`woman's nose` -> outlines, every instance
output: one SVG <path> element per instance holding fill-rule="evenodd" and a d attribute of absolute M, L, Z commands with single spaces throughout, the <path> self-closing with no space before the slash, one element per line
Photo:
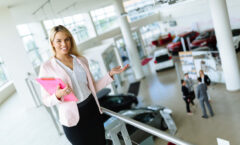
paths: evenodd
<path fill-rule="evenodd" d="M 66 46 L 66 44 L 63 40 L 61 43 L 61 46 Z"/>

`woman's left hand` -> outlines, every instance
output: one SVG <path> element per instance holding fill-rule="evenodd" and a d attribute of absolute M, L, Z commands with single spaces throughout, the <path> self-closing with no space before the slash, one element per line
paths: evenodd
<path fill-rule="evenodd" d="M 122 68 L 120 67 L 122 66 L 118 66 L 112 69 L 109 73 L 109 74 L 112 78 L 114 76 L 112 75 L 119 74 L 124 71 L 129 67 L 129 64 L 128 64 Z"/>

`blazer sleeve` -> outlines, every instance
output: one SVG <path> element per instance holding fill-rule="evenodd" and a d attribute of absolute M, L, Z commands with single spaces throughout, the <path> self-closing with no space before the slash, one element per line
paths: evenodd
<path fill-rule="evenodd" d="M 41 92 L 42 100 L 43 104 L 49 107 L 62 103 L 60 100 L 58 100 L 55 94 L 51 95 L 41 86 Z M 48 74 L 47 70 L 44 66 L 43 64 L 40 68 L 39 77 L 39 78 L 48 77 L 47 74 Z"/>
<path fill-rule="evenodd" d="M 211 82 L 210 78 L 206 75 L 205 76 L 205 83 L 208 85 L 212 84 L 211 83 Z"/>
<path fill-rule="evenodd" d="M 97 81 L 95 81 L 90 71 L 88 61 L 85 57 L 81 56 L 83 57 L 89 71 L 92 78 L 93 82 L 96 92 L 97 92 L 104 88 L 108 85 L 113 81 L 113 79 L 109 74 L 108 72 L 104 77 L 103 77 Z"/>

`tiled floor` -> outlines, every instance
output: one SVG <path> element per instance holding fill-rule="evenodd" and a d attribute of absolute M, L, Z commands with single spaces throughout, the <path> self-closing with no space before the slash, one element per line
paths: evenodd
<path fill-rule="evenodd" d="M 144 68 L 144 72 L 146 76 L 141 82 L 139 96 L 140 105 L 147 105 L 154 104 L 166 106 L 173 110 L 173 117 L 178 129 L 176 136 L 184 140 L 197 145 L 217 145 L 216 137 L 219 137 L 230 141 L 232 145 L 236 145 L 240 143 L 239 133 L 240 127 L 239 119 L 240 117 L 240 98 L 239 96 L 240 92 L 227 92 L 223 84 L 212 85 L 209 92 L 212 97 L 212 103 L 211 103 L 216 115 L 212 118 L 206 119 L 201 119 L 201 112 L 198 101 L 195 100 L 197 106 L 195 109 L 193 117 L 186 114 L 184 101 L 182 100 L 179 82 L 175 69 L 170 69 L 162 71 L 158 73 L 151 71 L 150 66 L 146 65 Z M 64 135 L 59 137 L 47 112 L 44 107 L 35 108 L 35 107 L 24 109 L 24 102 L 17 94 L 13 94 L 5 103 L 0 106 L 0 145 L 70 145 Z M 166 145 L 160 138 L 156 140 L 156 145 Z"/>

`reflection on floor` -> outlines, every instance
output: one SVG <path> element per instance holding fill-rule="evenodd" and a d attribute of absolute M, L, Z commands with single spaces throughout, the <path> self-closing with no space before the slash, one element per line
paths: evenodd
<path fill-rule="evenodd" d="M 219 137 L 230 141 L 232 145 L 239 144 L 240 140 L 239 135 L 240 125 L 239 121 L 240 115 L 240 101 L 239 92 L 227 92 L 223 84 L 215 84 L 210 87 L 209 92 L 212 97 L 212 106 L 215 112 L 215 116 L 213 118 L 205 119 L 201 118 L 201 112 L 199 104 L 196 99 L 195 101 L 197 106 L 194 110 L 194 115 L 190 116 L 186 114 L 185 105 L 182 99 L 179 82 L 175 69 L 169 69 L 156 73 L 151 70 L 149 65 L 144 66 L 144 72 L 146 76 L 141 82 L 139 94 L 138 98 L 140 102 L 140 105 L 147 105 L 154 104 L 166 106 L 173 110 L 173 117 L 178 128 L 176 136 L 184 140 L 197 145 L 217 145 L 216 138 Z M 64 136 L 59 137 L 50 118 L 46 111 L 43 107 L 36 108 L 33 106 L 32 108 L 24 109 L 23 108 L 25 102 L 15 93 L 11 98 L 7 100 L 4 104 L 0 106 L 0 144 L 3 145 L 70 145 Z M 167 144 L 160 139 L 156 139 L 156 145 L 165 145 Z"/>

